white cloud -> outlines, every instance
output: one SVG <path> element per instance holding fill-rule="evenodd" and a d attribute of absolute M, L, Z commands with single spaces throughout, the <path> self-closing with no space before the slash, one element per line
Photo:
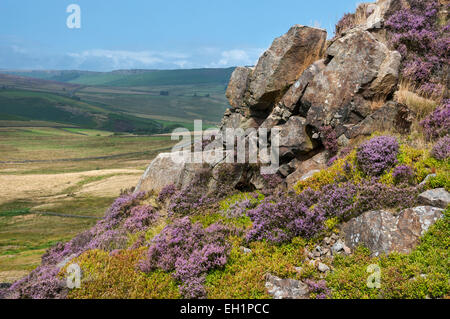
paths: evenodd
<path fill-rule="evenodd" d="M 119 50 L 115 51 L 111 50 L 96 49 L 92 50 L 88 50 L 78 53 L 70 53 L 67 55 L 75 59 L 76 63 L 81 64 L 89 63 L 89 60 L 97 60 L 101 59 L 103 65 L 110 65 L 110 67 L 115 69 L 122 68 L 120 69 L 143 67 L 152 67 L 165 61 L 164 57 L 160 54 L 149 51 L 125 51 Z M 181 55 L 171 55 L 173 56 L 179 58 Z M 166 56 L 171 57 L 170 54 Z"/>
<path fill-rule="evenodd" d="M 52 53 L 41 47 L 27 47 L 13 42 L 5 45 L 0 42 L 0 69 L 73 69 L 97 71 L 109 71 L 121 69 L 173 69 L 202 68 L 206 67 L 217 68 L 250 65 L 255 65 L 259 57 L 264 50 L 257 48 L 236 48 L 198 47 L 194 49 L 185 51 L 149 50 L 126 50 L 92 49 L 80 51 L 74 51 L 67 53 Z"/>
<path fill-rule="evenodd" d="M 221 52 L 221 57 L 215 65 L 223 67 L 230 66 L 251 65 L 255 65 L 257 61 L 260 56 L 264 51 L 263 49 L 249 49 L 245 50 L 241 49 L 232 49 L 234 50 L 229 50 Z"/>

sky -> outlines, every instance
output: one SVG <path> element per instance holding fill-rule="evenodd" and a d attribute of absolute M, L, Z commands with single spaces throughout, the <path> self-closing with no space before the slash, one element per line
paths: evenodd
<path fill-rule="evenodd" d="M 332 37 L 335 23 L 346 13 L 355 11 L 356 0 L 158 0 L 0 0 L 0 69 L 35 69 L 108 71 L 120 69 L 169 69 L 215 67 L 228 67 L 242 65 L 254 65 L 260 56 L 272 43 L 273 39 L 287 32 L 292 25 L 299 24 L 320 27 L 328 31 L 328 36 Z M 80 28 L 68 28 L 67 21 L 73 11 L 67 13 L 67 7 L 74 3 L 80 7 Z"/>

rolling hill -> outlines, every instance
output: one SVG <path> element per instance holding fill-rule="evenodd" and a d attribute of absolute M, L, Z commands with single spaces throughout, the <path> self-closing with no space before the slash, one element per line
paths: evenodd
<path fill-rule="evenodd" d="M 82 127 L 143 134 L 164 133 L 181 126 L 191 129 L 194 119 L 202 119 L 206 125 L 211 126 L 218 124 L 224 111 L 229 106 L 224 93 L 233 68 L 221 69 L 161 70 L 122 70 L 105 73 L 81 71 L 4 71 L 0 75 L 0 121 L 43 121 Z"/>
<path fill-rule="evenodd" d="M 85 85 L 108 86 L 126 87 L 143 86 L 182 85 L 207 84 L 217 83 L 220 84 L 227 84 L 232 72 L 235 68 L 227 68 L 223 69 L 217 68 L 206 68 L 202 69 L 161 70 L 120 70 L 109 72 L 71 71 L 54 71 L 50 70 L 46 71 L 3 71 L 3 73 L 46 80 L 62 82 Z"/>

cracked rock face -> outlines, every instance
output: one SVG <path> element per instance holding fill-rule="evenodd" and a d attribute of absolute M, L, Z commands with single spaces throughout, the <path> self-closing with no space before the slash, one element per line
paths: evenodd
<path fill-rule="evenodd" d="M 244 102 L 250 108 L 256 110 L 266 110 L 273 107 L 282 97 L 289 88 L 302 74 L 312 63 L 322 58 L 325 49 L 327 34 L 325 30 L 298 25 L 295 25 L 284 35 L 274 40 L 271 46 L 260 58 L 255 68 L 251 74 Z"/>
<path fill-rule="evenodd" d="M 253 69 L 249 67 L 237 67 L 232 74 L 226 91 L 226 96 L 231 106 L 235 108 L 240 107 L 243 103 L 244 95 L 247 89 L 248 85 L 249 77 Z"/>
<path fill-rule="evenodd" d="M 283 125 L 275 127 L 280 129 L 280 143 L 279 154 L 281 158 L 288 156 L 292 158 L 299 154 L 304 154 L 309 152 L 314 149 L 313 143 L 307 133 L 306 128 L 306 121 L 304 118 L 297 116 L 293 116 Z"/>
<path fill-rule="evenodd" d="M 350 139 L 359 136 L 369 136 L 376 131 L 384 131 L 388 130 L 392 131 L 396 131 L 403 134 L 410 132 L 410 129 L 413 122 L 413 118 L 412 114 L 406 105 L 400 104 L 396 102 L 390 101 L 364 119 L 364 120 L 348 129 L 345 136 Z"/>
<path fill-rule="evenodd" d="M 360 245 L 362 245 L 370 249 L 373 255 L 377 256 L 384 253 L 388 254 L 394 251 L 401 253 L 409 253 L 415 248 L 418 243 L 420 238 L 437 220 L 443 216 L 443 209 L 427 206 L 421 206 L 403 210 L 396 216 L 389 212 L 381 210 L 367 212 L 358 217 L 351 220 L 343 226 L 342 231 L 344 235 L 346 245 L 353 249 Z"/>
<path fill-rule="evenodd" d="M 348 125 L 355 125 L 372 113 L 372 101 L 385 100 L 394 89 L 398 79 L 398 73 L 401 57 L 398 52 L 389 50 L 387 46 L 378 40 L 368 32 L 358 29 L 354 29 L 345 36 L 336 40 L 327 50 L 327 55 L 331 60 L 327 65 L 309 84 L 301 101 L 304 109 L 308 109 L 307 123 L 317 128 L 330 124 L 337 130 L 338 136 L 345 132 Z"/>

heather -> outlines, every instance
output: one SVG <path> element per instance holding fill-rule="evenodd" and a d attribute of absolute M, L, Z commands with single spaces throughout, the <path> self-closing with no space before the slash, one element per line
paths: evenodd
<path fill-rule="evenodd" d="M 206 169 L 202 169 L 196 172 L 191 182 L 186 186 L 173 192 L 171 187 L 168 192 L 173 194 L 171 195 L 162 195 L 169 200 L 168 211 L 171 216 L 182 216 L 193 215 L 198 209 L 216 202 L 227 195 L 232 191 L 226 178 L 231 175 L 227 172 L 227 168 L 222 169 L 224 170 L 219 171 L 217 180 L 219 180 L 220 184 L 214 193 L 208 191 L 208 186 L 211 180 L 214 179 L 210 170 Z M 167 190 L 163 188 L 164 194 Z"/>
<path fill-rule="evenodd" d="M 64 287 L 64 282 L 58 275 L 61 267 L 60 262 L 66 263 L 88 250 L 100 249 L 106 251 L 112 251 L 125 248 L 128 240 L 126 231 L 120 227 L 120 223 L 125 219 L 130 209 L 146 197 L 145 193 L 135 193 L 133 194 L 125 194 L 116 199 L 106 213 L 104 218 L 97 223 L 93 228 L 78 235 L 70 241 L 66 243 L 58 243 L 47 251 L 42 257 L 42 265 L 37 268 L 27 277 L 15 283 L 9 290 L 13 293 L 12 297 L 37 299 L 46 298 L 61 298 L 65 296 L 66 290 Z"/>
<path fill-rule="evenodd" d="M 229 249 L 229 245 L 226 239 L 228 230 L 222 224 L 214 224 L 205 229 L 198 223 L 192 224 L 188 217 L 184 217 L 167 226 L 162 232 L 153 239 L 148 250 L 148 257 L 142 261 L 138 268 L 144 272 L 150 272 L 153 270 L 160 269 L 167 272 L 173 272 L 173 276 L 177 281 L 181 282 L 180 289 L 180 293 L 187 298 L 200 298 L 205 297 L 205 291 L 203 285 L 206 273 L 210 270 L 222 267 L 226 264 Z"/>
<path fill-rule="evenodd" d="M 296 237 L 312 238 L 324 230 L 324 223 L 327 218 L 336 218 L 341 221 L 350 219 L 366 211 L 385 208 L 394 208 L 399 209 L 414 206 L 420 188 L 404 184 L 396 186 L 383 184 L 375 177 L 358 183 L 352 182 L 335 183 L 324 186 L 320 191 L 306 190 L 299 195 L 277 198 L 268 198 L 256 208 L 247 212 L 253 223 L 252 228 L 248 231 L 246 239 L 250 241 L 265 240 L 278 244 L 289 241 Z"/>
<path fill-rule="evenodd" d="M 180 211 L 174 212 L 167 218 L 160 212 L 171 206 L 178 190 L 171 186 L 161 193 L 168 193 L 168 197 L 157 195 L 152 201 L 149 194 L 126 194 L 117 199 L 98 224 L 65 244 L 59 244 L 49 250 L 43 258 L 43 265 L 14 286 L 12 297 L 49 298 L 269 298 L 264 283 L 265 274 L 269 273 L 284 278 L 294 278 L 307 283 L 311 298 L 361 297 L 374 299 L 373 291 L 361 287 L 357 281 L 366 276 L 365 265 L 374 261 L 364 248 L 358 249 L 350 256 L 336 256 L 329 264 L 335 271 L 325 275 L 309 264 L 304 252 L 306 247 L 310 252 L 324 237 L 338 231 L 339 224 L 370 210 L 389 209 L 396 211 L 417 205 L 417 196 L 421 190 L 444 183 L 448 186 L 448 161 L 436 159 L 432 152 L 413 148 L 393 137 L 383 136 L 381 144 L 379 136 L 374 136 L 353 150 L 343 154 L 328 167 L 307 180 L 300 182 L 295 192 L 284 191 L 277 176 L 265 176 L 266 181 L 273 183 L 278 191 L 264 192 L 234 192 L 190 208 L 185 217 Z M 405 285 L 389 278 L 383 295 L 388 297 L 429 296 L 444 296 L 449 290 L 441 281 L 449 274 L 433 259 L 437 256 L 429 251 L 421 257 L 425 249 L 419 247 L 421 253 L 413 253 L 415 262 L 421 265 L 432 263 L 427 283 Z M 64 260 L 78 263 L 83 271 L 82 288 L 71 290 L 64 288 L 65 266 L 56 266 Z M 380 259 L 397 280 L 407 275 L 403 269 L 411 260 L 405 255 L 393 254 Z M 396 154 L 384 163 L 362 156 L 368 167 L 385 167 L 376 175 L 366 174 L 357 153 L 362 151 Z M 203 187 L 195 177 L 187 189 L 198 190 Z M 429 174 L 434 172 L 436 176 L 428 179 L 426 186 L 417 186 Z M 428 240 L 433 241 L 438 234 L 433 228 Z M 347 291 L 337 288 L 343 284 L 350 287 Z M 383 150 L 373 149 L 380 144 L 387 147 Z M 250 254 L 243 251 L 242 246 L 250 248 Z"/>
<path fill-rule="evenodd" d="M 408 0 L 410 7 L 398 11 L 392 14 L 387 20 L 385 24 L 389 32 L 390 41 L 392 46 L 401 53 L 403 59 L 402 64 L 402 76 L 406 79 L 417 84 L 421 91 L 428 95 L 439 96 L 444 88 L 445 73 L 449 62 L 449 48 L 450 40 L 448 32 L 448 25 L 441 25 L 438 17 L 439 7 L 439 2 L 436 0 Z"/>
<path fill-rule="evenodd" d="M 410 166 L 406 165 L 400 165 L 396 167 L 395 168 L 392 173 L 392 176 L 396 184 L 403 183 L 408 183 L 412 184 L 414 182 L 414 178 L 415 176 L 414 171 Z"/>
<path fill-rule="evenodd" d="M 176 190 L 176 186 L 174 184 L 170 184 L 164 187 L 163 187 L 158 196 L 158 201 L 163 202 L 168 199 L 170 198 L 175 194 Z"/>
<path fill-rule="evenodd" d="M 330 291 L 327 286 L 327 284 L 325 280 L 314 281 L 314 280 L 307 279 L 305 282 L 307 284 L 311 294 L 310 298 L 319 299 L 327 299 L 330 293 Z"/>
<path fill-rule="evenodd" d="M 360 146 L 357 151 L 357 161 L 359 166 L 364 173 L 371 176 L 378 176 L 393 166 L 396 162 L 399 149 L 399 145 L 396 139 L 390 136 L 379 136 L 371 139 Z"/>
<path fill-rule="evenodd" d="M 431 154 L 435 159 L 443 161 L 446 160 L 450 157 L 450 135 L 446 135 L 446 136 L 438 140 L 435 144 L 432 149 Z"/>
<path fill-rule="evenodd" d="M 435 140 L 439 138 L 450 134 L 450 100 L 446 98 L 443 102 L 441 106 L 437 108 L 430 114 L 420 123 L 423 129 L 425 137 L 429 140 Z"/>
<path fill-rule="evenodd" d="M 65 280 L 58 276 L 59 268 L 53 264 L 53 266 L 41 265 L 26 277 L 13 284 L 9 289 L 13 293 L 9 298 L 32 299 L 58 299 L 67 297 L 68 290 L 66 286 Z"/>
<path fill-rule="evenodd" d="M 254 241 L 267 240 L 274 243 L 280 243 L 287 242 L 297 237 L 311 238 L 323 228 L 323 222 L 325 219 L 325 213 L 319 208 L 311 208 L 298 197 L 283 197 L 274 199 L 269 197 L 264 200 L 257 208 L 248 211 L 247 214 L 251 219 L 253 224 L 246 236 L 247 241 Z"/>
<path fill-rule="evenodd" d="M 143 205 L 134 207 L 130 210 L 130 217 L 127 218 L 124 223 L 124 228 L 130 232 L 142 231 L 146 229 L 158 220 L 158 213 L 155 208 L 149 205 Z"/>
<path fill-rule="evenodd" d="M 330 126 L 322 126 L 320 130 L 322 141 L 323 144 L 326 150 L 328 150 L 329 154 L 333 155 L 337 153 L 338 149 L 337 138 L 335 130 Z"/>
<path fill-rule="evenodd" d="M 229 218 L 238 218 L 246 215 L 246 211 L 254 208 L 264 199 L 264 195 L 258 191 L 253 193 L 240 193 L 234 194 L 230 196 L 219 202 L 219 206 L 222 211 L 223 215 Z"/>

